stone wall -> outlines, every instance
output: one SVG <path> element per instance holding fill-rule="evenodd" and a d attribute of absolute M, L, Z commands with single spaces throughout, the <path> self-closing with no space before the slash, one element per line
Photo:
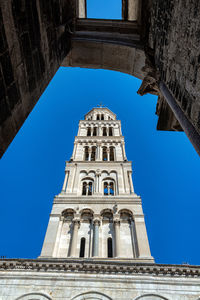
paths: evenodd
<path fill-rule="evenodd" d="M 72 0 L 1 0 L 0 5 L 0 112 L 0 158 L 29 114 L 60 65 L 63 59 L 69 51 L 70 47 L 70 27 L 73 21 L 73 15 L 74 9 Z"/>
<path fill-rule="evenodd" d="M 164 82 L 174 97 L 186 116 L 196 129 L 199 134 L 200 132 L 200 63 L 200 50 L 199 46 L 200 42 L 200 20 L 199 18 L 200 2 L 193 0 L 169 0 L 165 1 L 161 0 L 152 0 L 149 5 L 151 6 L 150 26 L 149 37 L 149 47 L 155 51 L 154 58 L 156 67 L 160 73 L 160 80 Z M 166 105 L 163 100 L 160 112 L 166 114 Z"/>
<path fill-rule="evenodd" d="M 135 264 L 131 262 L 127 262 L 112 260 L 88 260 L 84 259 L 74 260 L 33 260 L 6 260 L 0 261 L 0 278 L 1 282 L 0 289 L 0 300 L 28 300 L 32 299 L 39 300 L 87 300 L 91 299 L 108 300 L 193 300 L 199 300 L 200 288 L 200 267 L 179 265 Z"/>

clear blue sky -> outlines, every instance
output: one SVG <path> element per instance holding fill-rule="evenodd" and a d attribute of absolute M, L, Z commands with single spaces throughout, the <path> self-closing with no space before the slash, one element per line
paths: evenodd
<path fill-rule="evenodd" d="M 151 250 L 157 263 L 181 263 L 200 264 L 200 238 L 199 233 L 200 189 L 199 180 L 200 160 L 184 133 L 156 131 L 157 116 L 155 115 L 156 97 L 150 95 L 139 97 L 136 92 L 140 85 L 140 80 L 128 75 L 112 71 L 71 68 L 60 68 L 3 157 L 0 162 L 1 207 L 0 214 L 0 221 L 1 239 L 0 254 L 8 257 L 35 258 L 40 254 L 54 195 L 58 194 L 61 190 L 64 178 L 65 161 L 70 159 L 72 153 L 74 138 L 77 133 L 79 120 L 83 118 L 84 114 L 101 101 L 116 114 L 122 122 L 122 130 L 125 137 L 127 157 L 133 162 L 133 180 L 136 193 L 141 195 Z"/>

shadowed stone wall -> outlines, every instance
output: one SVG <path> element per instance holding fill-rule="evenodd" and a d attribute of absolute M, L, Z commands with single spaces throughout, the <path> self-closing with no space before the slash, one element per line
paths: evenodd
<path fill-rule="evenodd" d="M 1 157 L 41 95 L 60 65 L 63 59 L 69 51 L 70 47 L 70 38 L 69 29 L 72 23 L 74 7 L 73 6 L 73 0 L 1 0 L 0 5 L 0 113 L 0 155 Z"/>
<path fill-rule="evenodd" d="M 151 9 L 151 23 L 149 35 L 149 42 L 150 48 L 154 49 L 155 64 L 160 73 L 160 80 L 165 83 L 186 116 L 200 135 L 200 48 L 200 21 L 199 17 L 200 5 L 200 1 L 190 0 L 154 0 L 150 3 Z M 169 123 L 174 121 L 171 115 L 172 113 L 170 109 L 168 109 L 165 100 L 161 99 L 159 105 L 158 114 L 160 114 L 160 126 L 173 127 Z M 166 117 L 169 113 L 170 117 Z"/>

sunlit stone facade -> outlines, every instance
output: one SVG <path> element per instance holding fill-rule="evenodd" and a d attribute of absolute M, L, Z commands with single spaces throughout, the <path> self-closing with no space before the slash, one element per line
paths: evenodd
<path fill-rule="evenodd" d="M 106 108 L 93 108 L 79 124 L 78 134 L 75 139 L 73 153 L 70 161 L 66 163 L 65 176 L 62 192 L 55 198 L 43 247 L 41 257 L 50 258 L 48 257 L 63 258 L 72 257 L 101 258 L 130 259 L 136 261 L 154 262 L 150 252 L 140 197 L 134 193 L 132 178 L 132 169 L 131 162 L 127 161 L 125 150 L 124 139 L 121 128 L 121 122 L 116 119 L 116 115 Z"/>
<path fill-rule="evenodd" d="M 200 267 L 187 265 L 172 265 L 156 264 L 151 256 L 148 241 L 142 208 L 141 198 L 135 194 L 132 179 L 132 164 L 126 157 L 124 141 L 121 129 L 121 123 L 108 108 L 99 107 L 91 110 L 80 123 L 71 159 L 66 163 L 64 183 L 61 193 L 55 197 L 41 254 L 38 259 L 0 259 L 0 300 L 130 300 L 200 300 Z"/>

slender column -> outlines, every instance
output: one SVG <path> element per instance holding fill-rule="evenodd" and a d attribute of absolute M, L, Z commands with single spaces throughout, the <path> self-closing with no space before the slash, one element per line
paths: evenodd
<path fill-rule="evenodd" d="M 93 224 L 93 241 L 92 256 L 94 257 L 98 257 L 99 255 L 99 232 L 100 220 L 98 219 L 94 219 Z"/>
<path fill-rule="evenodd" d="M 79 0 L 78 3 L 78 17 L 80 18 L 84 18 L 88 17 L 86 15 L 86 0 Z"/>
<path fill-rule="evenodd" d="M 134 193 L 134 190 L 132 178 L 132 172 L 130 171 L 128 171 L 129 180 L 130 184 L 130 189 L 131 193 Z"/>
<path fill-rule="evenodd" d="M 66 171 L 65 173 L 65 177 L 62 189 L 62 192 L 65 192 L 66 190 L 67 183 L 69 175 L 69 171 Z"/>
<path fill-rule="evenodd" d="M 109 135 L 109 127 L 106 127 L 106 131 L 108 137 Z"/>
<path fill-rule="evenodd" d="M 110 161 L 110 150 L 111 149 L 107 148 L 107 161 Z"/>
<path fill-rule="evenodd" d="M 200 136 L 196 129 L 195 128 L 185 115 L 181 108 L 179 106 L 176 102 L 176 101 L 170 92 L 165 84 L 166 83 L 160 82 L 159 87 L 162 94 L 165 98 L 165 99 L 171 108 L 175 116 L 179 122 L 184 131 L 188 137 L 190 141 L 199 155 L 200 155 Z"/>
<path fill-rule="evenodd" d="M 115 236 L 115 255 L 116 257 L 120 257 L 120 220 L 118 219 L 114 219 Z"/>
<path fill-rule="evenodd" d="M 133 253 L 133 257 L 136 258 L 138 257 L 138 248 L 136 234 L 135 228 L 135 224 L 133 220 L 131 220 L 130 223 L 131 231 L 132 243 Z"/>
<path fill-rule="evenodd" d="M 92 151 L 90 147 L 88 150 L 89 154 L 88 161 L 91 161 L 91 155 Z"/>
<path fill-rule="evenodd" d="M 125 151 L 125 145 L 123 141 L 121 145 L 122 145 L 122 147 L 123 159 L 126 160 L 127 160 L 126 154 Z"/>
<path fill-rule="evenodd" d="M 97 148 L 96 161 L 100 161 L 101 160 L 100 156 L 101 152 L 100 154 L 101 149 L 100 148 L 100 144 L 97 143 Z"/>
<path fill-rule="evenodd" d="M 103 159 L 102 155 L 103 156 L 102 150 L 102 146 L 100 146 L 99 157 L 100 161 L 104 160 Z"/>
<path fill-rule="evenodd" d="M 76 255 L 77 241 L 78 235 L 78 231 L 80 224 L 80 220 L 78 219 L 74 219 L 73 222 L 73 230 L 71 242 L 70 255 L 70 257 L 75 257 Z"/>
<path fill-rule="evenodd" d="M 99 136 L 102 136 L 102 128 L 103 127 L 99 126 Z"/>

